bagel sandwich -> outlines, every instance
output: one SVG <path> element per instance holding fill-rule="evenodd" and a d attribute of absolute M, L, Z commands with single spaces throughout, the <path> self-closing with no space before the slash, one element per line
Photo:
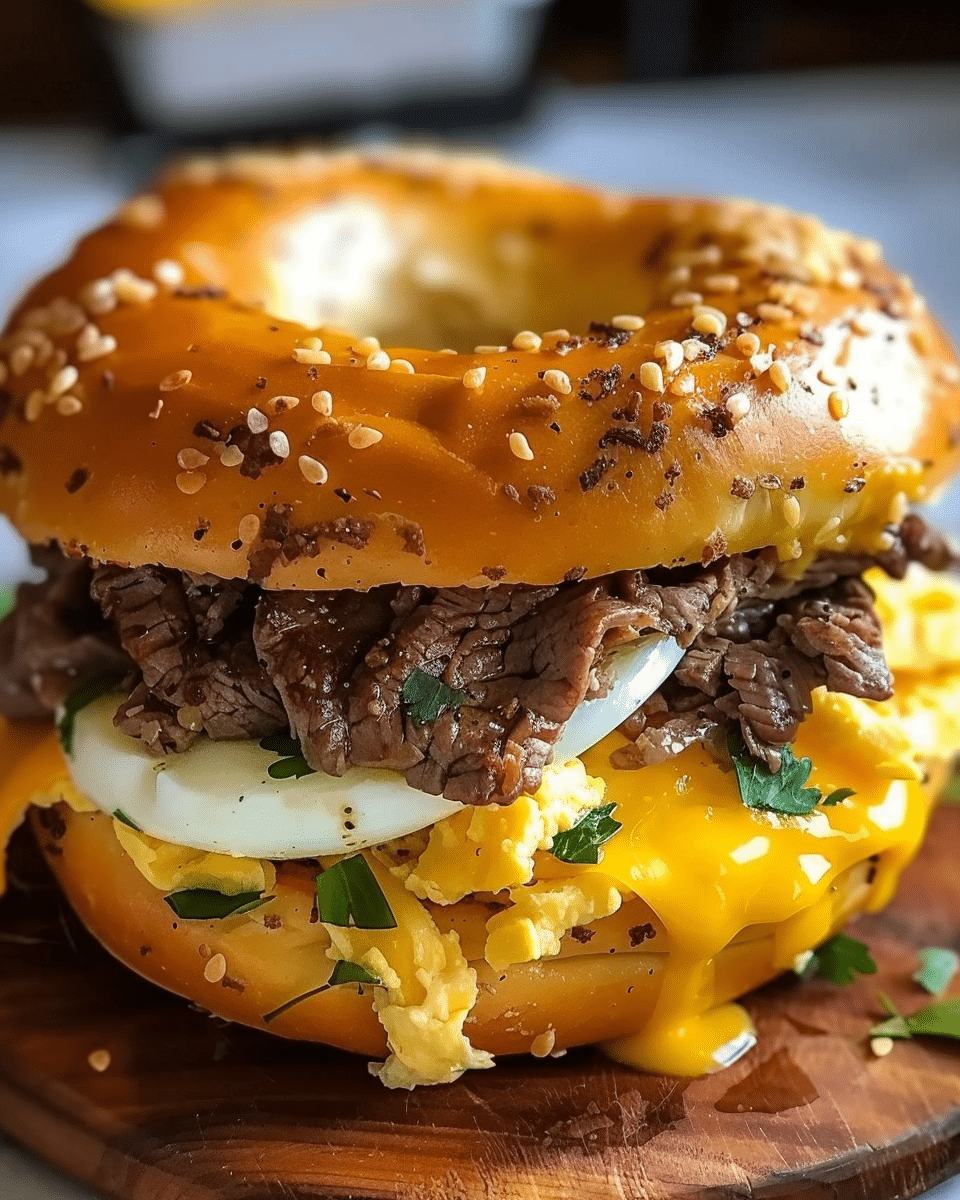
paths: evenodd
<path fill-rule="evenodd" d="M 960 590 L 949 575 L 956 551 L 916 512 L 957 470 L 960 375 L 955 352 L 906 279 L 884 265 L 877 246 L 799 215 L 743 201 L 609 196 L 486 160 L 415 152 L 333 153 L 309 150 L 186 160 L 129 203 L 23 298 L 0 340 L 0 507 L 29 544 L 44 581 L 24 584 L 0 629 L 4 836 L 27 815 L 39 846 L 77 915 L 110 952 L 145 977 L 228 1020 L 357 1052 L 390 1088 L 449 1082 L 508 1053 L 545 1056 L 588 1043 L 639 1069 L 694 1076 L 730 1065 L 756 1042 L 740 995 L 803 962 L 855 915 L 884 906 L 917 847 L 960 738 Z"/>

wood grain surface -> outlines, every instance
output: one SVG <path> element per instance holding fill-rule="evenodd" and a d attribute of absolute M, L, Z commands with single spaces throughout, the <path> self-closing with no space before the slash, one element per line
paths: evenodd
<path fill-rule="evenodd" d="M 121 1200 L 304 1200 L 308 1197 L 425 1200 L 720 1200 L 733 1197 L 886 1200 L 911 1197 L 960 1170 L 960 1046 L 942 1039 L 901 1043 L 884 1059 L 871 1055 L 865 1034 L 877 1017 L 876 992 L 883 989 L 910 1012 L 924 997 L 910 980 L 917 946 L 960 944 L 960 809 L 942 809 L 893 906 L 855 926 L 880 962 L 880 973 L 843 990 L 825 982 L 777 981 L 747 1000 L 761 1036 L 757 1049 L 727 1072 L 692 1081 L 636 1074 L 586 1049 L 552 1060 L 508 1060 L 450 1086 L 389 1093 L 367 1074 L 364 1062 L 339 1052 L 284 1041 L 218 1021 L 146 984 L 114 962 L 77 926 L 22 830 L 13 847 L 11 891 L 0 904 L 0 1127 L 67 1171 Z M 98 1049 L 109 1052 L 110 1066 L 97 1073 L 87 1059 Z"/>

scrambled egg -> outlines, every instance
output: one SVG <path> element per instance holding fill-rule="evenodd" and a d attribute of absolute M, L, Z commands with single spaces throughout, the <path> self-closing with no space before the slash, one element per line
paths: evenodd
<path fill-rule="evenodd" d="M 194 889 L 211 889 L 229 896 L 252 892 L 268 892 L 275 886 L 276 874 L 273 864 L 268 861 L 234 857 L 222 854 L 193 849 L 157 839 L 114 818 L 113 825 L 116 837 L 139 871 L 152 886 L 165 893 Z"/>

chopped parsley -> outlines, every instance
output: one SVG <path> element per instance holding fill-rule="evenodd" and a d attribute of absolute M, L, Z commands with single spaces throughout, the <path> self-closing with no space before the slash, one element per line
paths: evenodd
<path fill-rule="evenodd" d="M 912 975 L 912 979 L 931 995 L 939 995 L 944 992 L 960 969 L 960 957 L 953 949 L 937 947 L 923 947 L 916 953 L 921 965 Z"/>
<path fill-rule="evenodd" d="M 62 713 L 57 723 L 58 732 L 62 747 L 66 754 L 72 754 L 76 715 L 84 708 L 115 688 L 118 682 L 118 676 L 113 675 L 93 680 L 79 687 L 69 694 L 63 702 Z"/>
<path fill-rule="evenodd" d="M 356 983 L 360 985 L 381 985 L 381 980 L 360 965 L 342 960 L 339 960 L 334 966 L 327 982 L 295 997 L 263 1016 L 264 1023 L 269 1024 L 283 1014 L 307 1000 L 328 990 L 332 987 L 348 983 Z"/>
<path fill-rule="evenodd" d="M 405 680 L 401 693 L 401 699 L 406 713 L 415 724 L 421 725 L 435 722 L 444 712 L 461 707 L 469 697 L 463 692 L 452 688 L 416 667 Z"/>
<path fill-rule="evenodd" d="M 261 738 L 259 744 L 262 749 L 279 754 L 279 758 L 268 767 L 268 775 L 275 779 L 299 778 L 316 772 L 305 760 L 300 741 L 288 733 L 278 733 Z"/>
<path fill-rule="evenodd" d="M 550 852 L 561 861 L 572 864 L 587 864 L 596 865 L 600 860 L 602 847 L 623 826 L 611 816 L 617 804 L 610 803 L 588 811 L 571 829 L 554 835 Z"/>
<path fill-rule="evenodd" d="M 136 832 L 143 832 L 142 828 L 128 815 L 120 808 L 116 808 L 112 814 L 113 818 Z"/>
<path fill-rule="evenodd" d="M 857 975 L 871 975 L 876 973 L 878 967 L 865 944 L 843 933 L 839 933 L 818 947 L 807 968 L 836 984 L 846 986 L 853 983 Z"/>
<path fill-rule="evenodd" d="M 15 607 L 17 588 L 15 584 L 4 588 L 0 588 L 0 619 L 6 616 Z"/>
<path fill-rule="evenodd" d="M 775 773 L 763 762 L 752 757 L 741 739 L 731 734 L 728 745 L 743 803 L 751 809 L 790 815 L 810 815 L 818 805 L 835 806 L 856 792 L 849 788 L 838 788 L 825 797 L 819 788 L 805 785 L 813 768 L 810 758 L 796 758 L 790 745 L 785 745 L 782 750 L 780 771 Z"/>
<path fill-rule="evenodd" d="M 960 1040 L 960 997 L 953 997 L 930 1005 L 908 1016 L 902 1015 L 886 994 L 880 993 L 878 999 L 889 1015 L 888 1019 L 872 1027 L 870 1031 L 870 1037 L 888 1037 L 898 1039 L 911 1038 L 915 1036 L 940 1036 Z"/>
<path fill-rule="evenodd" d="M 384 929 L 397 927 L 397 922 L 379 884 L 370 867 L 361 854 L 341 860 L 322 872 L 317 879 L 317 902 L 319 921 L 341 927 L 353 926 L 364 929 Z"/>
<path fill-rule="evenodd" d="M 179 918 L 186 920 L 217 920 L 250 912 L 266 903 L 271 897 L 265 897 L 258 891 L 227 895 L 213 889 L 188 889 L 172 893 L 165 897 L 165 901 Z"/>

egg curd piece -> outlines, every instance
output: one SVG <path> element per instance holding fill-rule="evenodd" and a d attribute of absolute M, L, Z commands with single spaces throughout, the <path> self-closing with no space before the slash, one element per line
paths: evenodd
<path fill-rule="evenodd" d="M 372 854 L 364 855 L 397 921 L 396 929 L 371 930 L 325 924 L 332 943 L 328 956 L 360 964 L 382 981 L 375 991 L 374 1008 L 387 1034 L 390 1055 L 384 1064 L 370 1064 L 370 1069 L 387 1087 L 411 1089 L 417 1085 L 453 1082 L 466 1070 L 488 1068 L 495 1064 L 490 1053 L 474 1048 L 462 1028 L 478 994 L 476 973 L 464 957 L 456 933 L 441 934 L 427 911 Z"/>

